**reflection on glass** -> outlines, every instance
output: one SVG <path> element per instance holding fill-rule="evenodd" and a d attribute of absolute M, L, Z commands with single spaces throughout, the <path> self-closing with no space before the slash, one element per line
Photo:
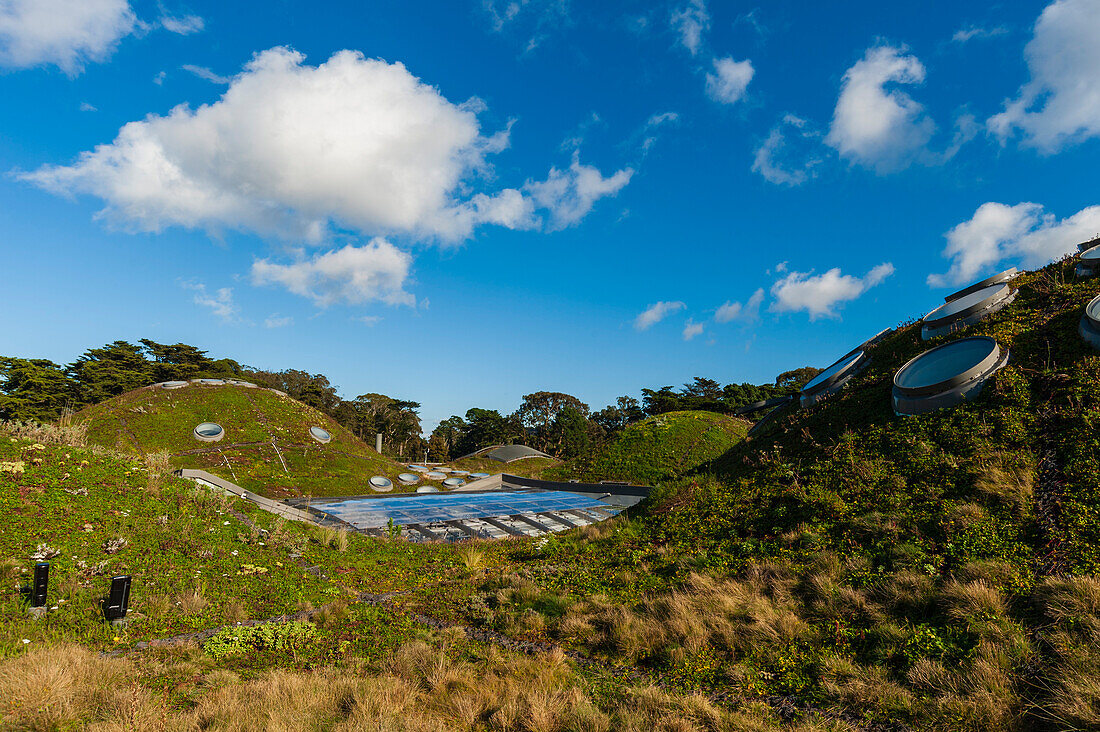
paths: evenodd
<path fill-rule="evenodd" d="M 946 381 L 967 371 L 980 363 L 994 352 L 997 347 L 994 341 L 984 338 L 966 338 L 928 352 L 897 374 L 896 384 L 903 389 L 913 389 L 929 387 Z"/>

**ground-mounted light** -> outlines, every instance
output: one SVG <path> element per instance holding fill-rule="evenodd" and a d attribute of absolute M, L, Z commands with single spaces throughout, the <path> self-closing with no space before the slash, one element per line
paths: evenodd
<path fill-rule="evenodd" d="M 125 619 L 128 609 L 131 584 L 131 578 L 128 574 L 112 577 L 110 590 L 108 596 L 103 602 L 103 610 L 105 619 L 113 623 L 119 623 Z"/>
<path fill-rule="evenodd" d="M 1078 256 L 1078 262 L 1076 268 L 1076 275 L 1079 277 L 1090 277 L 1100 273 L 1100 245 L 1096 245 L 1081 252 Z"/>
<path fill-rule="evenodd" d="M 399 482 L 405 485 L 414 485 L 420 481 L 420 476 L 414 473 L 402 473 L 397 476 Z"/>
<path fill-rule="evenodd" d="M 1014 279 L 1020 274 L 1017 268 L 1013 267 L 974 283 L 944 298 L 945 303 L 949 303 L 960 298 L 975 292 L 992 286 L 1006 283 Z"/>
<path fill-rule="evenodd" d="M 48 591 L 49 572 L 50 566 L 49 562 L 39 562 L 35 564 L 30 600 L 31 607 L 38 608 L 44 607 L 47 601 Z"/>
<path fill-rule="evenodd" d="M 173 380 L 162 382 L 156 385 L 161 389 L 166 390 L 173 390 L 183 388 L 189 385 L 188 381 Z"/>
<path fill-rule="evenodd" d="M 387 492 L 392 490 L 393 484 L 389 479 L 383 476 L 373 476 L 369 479 L 369 483 L 372 489 L 377 492 Z"/>
<path fill-rule="evenodd" d="M 219 424 L 211 422 L 204 422 L 196 426 L 193 431 L 193 436 L 198 440 L 204 442 L 216 442 L 222 440 L 225 435 L 225 431 Z"/>
<path fill-rule="evenodd" d="M 950 334 L 976 323 L 997 312 L 1015 299 L 1017 291 L 1008 284 L 1000 283 L 980 289 L 948 302 L 934 310 L 923 318 L 921 336 L 923 340 Z"/>
<path fill-rule="evenodd" d="M 987 380 L 1007 363 L 1010 352 L 989 337 L 971 337 L 957 340 L 928 350 L 908 362 L 898 370 L 893 380 L 893 410 L 900 415 L 917 415 L 953 406 L 977 397 Z"/>
<path fill-rule="evenodd" d="M 456 477 L 452 477 L 444 480 L 442 485 L 448 488 L 457 488 L 465 485 L 465 480 L 461 478 Z"/>
<path fill-rule="evenodd" d="M 1097 296 L 1086 305 L 1084 312 L 1079 323 L 1079 332 L 1082 338 L 1096 349 L 1100 349 L 1100 296 Z"/>
<path fill-rule="evenodd" d="M 870 360 L 862 349 L 857 349 L 845 355 L 829 366 L 803 386 L 800 393 L 800 403 L 803 408 L 809 407 L 841 390 L 851 378 L 866 368 Z"/>
<path fill-rule="evenodd" d="M 332 438 L 331 434 L 326 430 L 320 427 L 314 426 L 309 428 L 310 437 L 314 440 L 322 444 L 328 444 Z"/>

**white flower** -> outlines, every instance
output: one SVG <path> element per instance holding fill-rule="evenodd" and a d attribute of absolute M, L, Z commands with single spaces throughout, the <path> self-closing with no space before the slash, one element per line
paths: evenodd
<path fill-rule="evenodd" d="M 25 638 L 21 640 L 23 644 L 29 644 L 31 641 L 28 639 Z"/>

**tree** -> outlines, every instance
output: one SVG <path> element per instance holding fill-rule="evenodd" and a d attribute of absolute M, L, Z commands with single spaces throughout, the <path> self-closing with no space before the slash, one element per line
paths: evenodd
<path fill-rule="evenodd" d="M 73 384 L 60 366 L 46 359 L 25 359 L 1 357 L 0 362 L 0 418 L 11 420 L 30 421 L 43 423 L 53 421 L 61 415 L 63 409 L 72 399 Z"/>
<path fill-rule="evenodd" d="M 459 456 L 457 448 L 463 437 L 467 428 L 465 421 L 460 416 L 453 416 L 440 422 L 435 429 L 429 439 L 428 450 L 431 455 L 443 461 L 451 460 Z"/>
<path fill-rule="evenodd" d="M 615 433 L 621 430 L 630 423 L 643 419 L 645 415 L 639 404 L 638 400 L 628 396 L 617 397 L 616 404 L 608 406 L 592 415 L 592 420 L 607 433 Z"/>
<path fill-rule="evenodd" d="M 276 372 L 261 370 L 244 371 L 243 375 L 285 392 L 291 397 L 330 415 L 334 414 L 341 400 L 328 378 L 322 374 L 311 374 L 294 368 Z"/>
<path fill-rule="evenodd" d="M 545 451 L 550 443 L 550 426 L 561 410 L 566 406 L 570 406 L 577 410 L 582 416 L 587 417 L 589 410 L 589 406 L 570 394 L 543 391 L 525 395 L 515 415 L 519 422 L 533 433 L 539 448 Z"/>
<path fill-rule="evenodd" d="M 474 452 L 482 448 L 494 445 L 511 443 L 516 437 L 515 422 L 508 417 L 501 415 L 498 411 L 478 408 L 471 408 L 465 414 L 465 429 L 454 451 L 460 456 Z"/>
<path fill-rule="evenodd" d="M 153 367 L 145 358 L 142 347 L 123 341 L 116 341 L 101 348 L 89 349 L 65 370 L 74 383 L 76 401 L 80 404 L 94 404 L 126 392 L 152 383 L 155 377 Z"/>
<path fill-rule="evenodd" d="M 823 370 L 809 366 L 805 366 L 800 368 L 784 372 L 776 377 L 775 384 L 778 387 L 788 389 L 799 389 L 816 376 Z"/>
<path fill-rule="evenodd" d="M 589 423 L 584 414 L 572 405 L 567 405 L 557 412 L 550 429 L 552 435 L 556 442 L 555 454 L 559 457 L 565 459 L 576 457 L 582 454 L 587 450 L 590 443 Z"/>
<path fill-rule="evenodd" d="M 677 410 L 681 408 L 681 403 L 679 395 L 674 392 L 672 386 L 665 386 L 658 390 L 642 389 L 643 401 L 643 408 L 646 414 L 650 416 L 663 413 Z"/>

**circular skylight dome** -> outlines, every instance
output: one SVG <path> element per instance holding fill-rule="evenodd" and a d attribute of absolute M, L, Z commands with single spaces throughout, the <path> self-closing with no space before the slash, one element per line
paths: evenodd
<path fill-rule="evenodd" d="M 440 491 L 437 487 L 429 485 L 417 487 L 416 493 L 420 494 L 431 493 L 437 493 Z"/>
<path fill-rule="evenodd" d="M 322 444 L 326 444 L 330 442 L 332 438 L 331 434 L 326 430 L 320 427 L 314 426 L 309 428 L 309 434 L 314 440 Z"/>
<path fill-rule="evenodd" d="M 456 478 L 452 477 L 447 479 L 443 481 L 443 486 L 450 488 L 456 488 L 465 485 L 465 481 L 461 478 Z"/>
<path fill-rule="evenodd" d="M 282 397 L 286 397 L 288 396 L 286 392 L 276 389 L 272 388 L 267 390 L 271 391 L 270 392 L 275 394 L 278 396 Z"/>
<path fill-rule="evenodd" d="M 989 337 L 972 337 L 962 339 L 928 350 L 908 362 L 894 375 L 893 404 L 895 412 L 901 415 L 916 415 L 942 408 L 955 406 L 978 395 L 987 380 L 1007 363 L 1009 352 Z"/>
<path fill-rule="evenodd" d="M 446 474 L 442 472 L 433 470 L 426 473 L 424 478 L 431 480 L 442 480 L 447 478 Z"/>
<path fill-rule="evenodd" d="M 1013 267 L 974 283 L 944 298 L 946 303 L 949 303 L 960 298 L 991 286 L 1005 283 L 1015 278 L 1019 273 L 1017 269 Z"/>
<path fill-rule="evenodd" d="M 1100 349 L 1100 296 L 1097 296 L 1087 304 L 1079 324 L 1079 332 L 1083 339 L 1096 349 Z"/>
<path fill-rule="evenodd" d="M 204 378 L 192 380 L 198 383 L 204 385 L 216 386 L 225 385 L 227 382 L 221 379 Z"/>
<path fill-rule="evenodd" d="M 482 472 L 475 472 L 469 474 L 469 478 L 473 480 L 478 480 L 488 478 L 490 474 Z"/>
<path fill-rule="evenodd" d="M 170 390 L 179 389 L 187 386 L 189 382 L 185 381 L 180 381 L 169 381 L 163 382 L 158 385 L 161 389 Z"/>
<path fill-rule="evenodd" d="M 193 435 L 197 440 L 205 442 L 216 442 L 224 438 L 225 433 L 224 429 L 218 424 L 211 422 L 205 422 L 196 426 L 193 431 Z"/>
<path fill-rule="evenodd" d="M 801 407 L 808 407 L 829 396 L 841 390 L 848 381 L 867 366 L 870 360 L 862 349 L 858 349 L 847 354 L 824 370 L 804 385 L 801 391 Z"/>
<path fill-rule="evenodd" d="M 1001 283 L 980 289 L 946 303 L 929 313 L 923 320 L 921 335 L 923 340 L 952 333 L 978 322 L 1003 308 L 1015 299 L 1016 293 L 1008 284 Z"/>
<path fill-rule="evenodd" d="M 377 492 L 387 492 L 392 490 L 393 484 L 389 479 L 383 476 L 374 476 L 369 479 L 370 487 Z"/>
<path fill-rule="evenodd" d="M 409 465 L 408 467 L 412 470 L 421 473 L 425 473 L 429 471 L 428 467 L 420 465 Z"/>
<path fill-rule="evenodd" d="M 465 470 L 457 469 L 459 470 L 454 470 L 452 471 L 452 475 L 459 476 L 467 476 L 469 475 L 469 471 Z"/>
<path fill-rule="evenodd" d="M 420 481 L 420 477 L 414 473 L 402 473 L 397 476 L 399 481 L 400 482 L 406 485 L 411 485 L 416 483 Z"/>
<path fill-rule="evenodd" d="M 1078 257 L 1078 263 L 1076 269 L 1077 276 L 1082 277 L 1088 277 L 1100 273 L 1100 244 L 1087 249 L 1080 253 Z"/>
<path fill-rule="evenodd" d="M 255 384 L 248 382 L 240 380 L 228 380 L 225 382 L 231 385 L 243 387 L 248 388 L 258 388 Z"/>

